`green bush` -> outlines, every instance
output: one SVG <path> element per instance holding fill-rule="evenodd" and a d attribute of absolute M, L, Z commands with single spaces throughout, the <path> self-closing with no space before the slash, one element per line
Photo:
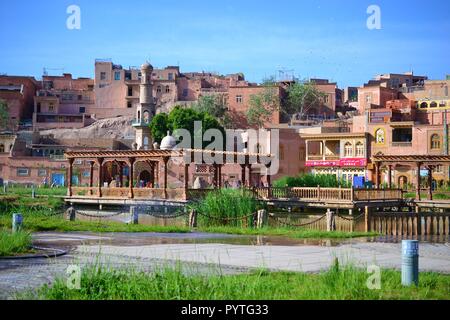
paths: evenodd
<path fill-rule="evenodd" d="M 258 210 L 259 204 L 251 192 L 243 190 L 233 189 L 223 189 L 207 193 L 205 198 L 192 205 L 192 209 L 196 209 L 199 215 L 198 220 L 200 225 L 205 227 L 212 226 L 221 226 L 225 225 L 238 227 L 246 225 L 249 226 L 253 225 L 253 217 L 246 219 L 242 218 L 250 215 Z"/>
<path fill-rule="evenodd" d="M 326 188 L 335 188 L 340 186 L 345 187 L 351 187 L 351 183 L 343 180 L 339 181 L 335 175 L 320 175 L 308 174 L 304 174 L 294 177 L 290 177 L 286 176 L 274 181 L 273 186 L 276 187 L 316 187 L 318 186 Z"/>

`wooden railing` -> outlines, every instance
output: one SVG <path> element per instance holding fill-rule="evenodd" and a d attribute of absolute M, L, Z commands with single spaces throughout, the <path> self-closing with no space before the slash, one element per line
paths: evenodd
<path fill-rule="evenodd" d="M 102 197 L 111 198 L 127 198 L 129 195 L 129 188 L 108 188 L 104 187 L 100 190 L 102 190 Z"/>
<path fill-rule="evenodd" d="M 319 188 L 321 187 L 313 188 L 291 188 L 287 187 L 285 188 L 254 188 L 253 191 L 256 197 L 260 199 L 290 199 L 303 200 L 320 201 L 325 200 L 348 201 L 352 201 L 352 189 L 342 188 Z"/>
<path fill-rule="evenodd" d="M 365 201 L 386 200 L 399 200 L 403 199 L 403 191 L 400 189 L 354 189 L 354 194 L 353 201 Z"/>
<path fill-rule="evenodd" d="M 369 213 L 366 213 L 366 231 L 371 232 L 377 232 L 384 235 L 401 236 L 443 235 L 450 235 L 450 213 L 432 212 L 409 213 L 401 212 L 391 212 L 387 213 L 383 212 L 373 212 Z"/>

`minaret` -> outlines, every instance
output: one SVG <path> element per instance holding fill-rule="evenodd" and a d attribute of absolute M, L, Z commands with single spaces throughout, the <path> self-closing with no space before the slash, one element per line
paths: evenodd
<path fill-rule="evenodd" d="M 152 83 L 151 79 L 153 68 L 149 63 L 144 63 L 141 67 L 140 101 L 139 105 L 136 112 L 136 119 L 133 125 L 136 131 L 136 140 L 137 150 L 148 150 L 152 149 L 153 144 L 149 125 L 156 112 L 156 106 L 154 102 Z"/>

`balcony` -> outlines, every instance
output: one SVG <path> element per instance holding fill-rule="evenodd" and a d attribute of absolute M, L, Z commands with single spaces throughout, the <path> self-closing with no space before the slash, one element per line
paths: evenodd
<path fill-rule="evenodd" d="M 132 121 L 132 126 L 138 127 L 143 126 L 148 126 L 150 124 L 150 120 L 142 119 L 143 120 L 136 119 Z"/>
<path fill-rule="evenodd" d="M 412 142 L 392 142 L 391 145 L 393 147 L 412 147 Z"/>

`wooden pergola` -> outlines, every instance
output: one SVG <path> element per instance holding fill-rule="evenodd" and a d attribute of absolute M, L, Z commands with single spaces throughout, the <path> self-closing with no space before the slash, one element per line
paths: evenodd
<path fill-rule="evenodd" d="M 262 164 L 268 169 L 271 165 L 272 155 L 268 154 L 263 154 L 207 150 L 193 149 L 177 149 L 175 150 L 153 150 L 79 151 L 67 152 L 65 155 L 69 162 L 68 175 L 68 197 L 72 197 L 74 189 L 83 189 L 88 192 L 87 196 L 99 198 L 106 196 L 125 197 L 129 199 L 134 199 L 137 192 L 140 198 L 147 198 L 181 200 L 187 200 L 189 192 L 189 169 L 191 164 L 206 164 L 212 167 L 214 175 L 213 182 L 215 188 L 223 187 L 222 176 L 222 166 L 229 164 L 240 164 L 242 186 L 250 186 L 250 173 L 253 165 Z M 134 165 L 140 162 L 147 163 L 151 169 L 153 181 L 150 183 L 154 192 L 144 192 L 140 189 L 135 187 L 134 174 Z M 184 189 L 168 189 L 168 163 L 170 159 L 176 159 L 184 165 Z M 88 162 L 90 166 L 89 188 L 74 188 L 72 185 L 73 167 L 76 159 Z M 118 165 L 119 171 L 119 188 L 103 188 L 104 178 L 104 166 L 108 163 L 114 163 Z M 124 163 L 129 169 L 129 184 L 128 188 L 123 188 L 123 173 Z M 98 181 L 98 187 L 93 187 L 94 166 L 98 167 L 97 177 Z M 162 177 L 161 186 L 155 188 L 155 177 Z M 271 185 L 271 176 L 267 173 L 267 184 Z M 213 161 L 204 162 L 206 156 L 210 157 Z M 159 172 L 162 164 L 163 172 Z M 249 176 L 247 180 L 247 169 Z"/>
<path fill-rule="evenodd" d="M 380 186 L 381 178 L 381 166 L 387 166 L 388 174 L 389 188 L 392 188 L 392 168 L 396 165 L 407 165 L 417 169 L 416 186 L 416 200 L 420 201 L 421 199 L 420 187 L 421 183 L 421 179 L 420 172 L 422 168 L 426 168 L 428 171 L 428 182 L 429 186 L 428 193 L 428 200 L 433 200 L 432 179 L 432 173 L 434 168 L 438 165 L 450 165 L 450 156 L 446 155 L 377 155 L 372 158 L 375 165 L 375 174 L 376 176 L 375 181 L 378 188 Z"/>

